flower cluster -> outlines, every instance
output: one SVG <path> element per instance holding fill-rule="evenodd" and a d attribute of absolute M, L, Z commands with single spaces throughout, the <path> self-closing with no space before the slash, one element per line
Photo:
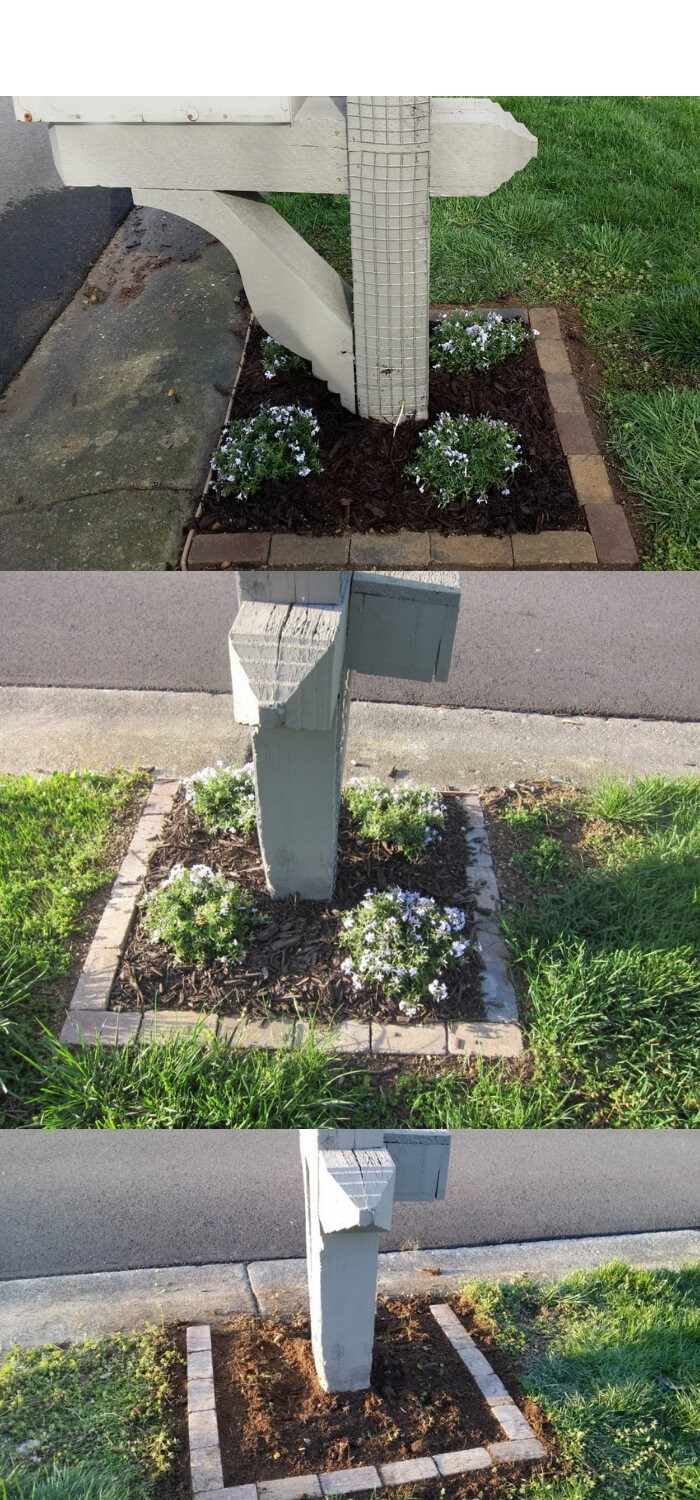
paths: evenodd
<path fill-rule="evenodd" d="M 487 503 L 489 489 L 498 488 L 504 497 L 510 493 L 507 482 L 523 462 L 518 432 L 504 421 L 484 416 L 477 417 L 453 416 L 443 411 L 421 435 L 413 462 L 407 465 L 405 472 L 414 476 L 421 492 L 427 491 L 441 509 L 454 501 L 475 500 L 477 504 Z"/>
<path fill-rule="evenodd" d="M 186 802 L 192 805 L 209 833 L 234 833 L 244 836 L 252 832 L 256 825 L 255 788 L 252 765 L 248 764 L 241 768 L 227 767 L 220 760 L 213 767 L 207 767 L 183 781 Z"/>
<path fill-rule="evenodd" d="M 306 371 L 310 369 L 309 361 L 291 351 L 270 336 L 266 336 L 262 339 L 260 353 L 264 372 L 267 379 L 272 379 L 281 372 Z"/>
<path fill-rule="evenodd" d="M 398 1000 L 398 1011 L 410 1019 L 424 1010 L 444 1002 L 448 994 L 445 976 L 470 946 L 470 941 L 460 936 L 466 921 L 464 911 L 454 907 L 441 907 L 431 898 L 396 886 L 382 891 L 368 891 L 358 906 L 343 919 L 339 940 L 341 947 L 349 949 L 349 956 L 342 961 L 341 968 L 356 992 L 376 985 L 386 996 Z"/>
<path fill-rule="evenodd" d="M 415 860 L 438 838 L 445 824 L 445 805 L 436 789 L 409 785 L 387 787 L 378 782 L 349 782 L 344 793 L 344 801 L 355 830 L 360 837 L 385 844 L 405 854 L 408 859 Z"/>
<path fill-rule="evenodd" d="M 485 371 L 512 353 L 519 353 L 533 336 L 538 336 L 535 330 L 531 333 L 519 319 L 505 319 L 496 311 L 485 312 L 457 309 L 443 315 L 431 338 L 431 363 L 436 370 L 452 373 L 462 371 Z"/>
<path fill-rule="evenodd" d="M 264 920 L 255 909 L 250 898 L 234 881 L 203 864 L 186 867 L 177 863 L 162 884 L 146 896 L 144 904 L 144 924 L 153 941 L 162 942 L 182 961 L 209 964 L 216 962 L 226 964 L 241 958 L 245 953 L 255 930 Z"/>
<path fill-rule="evenodd" d="M 311 409 L 291 404 L 286 406 L 264 405 L 256 415 L 234 421 L 224 431 L 221 443 L 212 458 L 212 468 L 217 477 L 219 490 L 224 497 L 246 500 L 269 481 L 285 481 L 321 471 L 319 455 L 319 424 Z"/>

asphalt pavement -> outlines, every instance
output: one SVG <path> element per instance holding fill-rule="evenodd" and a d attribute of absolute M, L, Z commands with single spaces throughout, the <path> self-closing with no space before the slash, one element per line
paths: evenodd
<path fill-rule="evenodd" d="M 0 1196 L 5 1206 L 0 1257 L 0 1278 L 10 1279 L 157 1266 L 193 1265 L 300 1256 L 304 1253 L 303 1189 L 296 1132 L 283 1131 L 141 1132 L 34 1132 L 0 1137 Z M 447 1197 L 442 1203 L 396 1205 L 392 1232 L 382 1236 L 382 1250 L 479 1245 L 697 1227 L 700 1222 L 700 1144 L 696 1133 L 656 1131 L 522 1131 L 454 1132 Z"/>
<path fill-rule="evenodd" d="M 371 701 L 458 706 L 548 714 L 569 713 L 683 720 L 700 720 L 700 582 L 694 573 L 653 574 L 507 573 L 461 574 L 462 600 L 449 682 L 430 686 L 357 675 L 354 696 Z M 0 686 L 83 687 L 211 693 L 230 693 L 227 635 L 238 607 L 235 580 L 228 574 L 49 572 L 11 572 L 0 575 Z"/>
<path fill-rule="evenodd" d="M 0 393 L 11 382 L 45 333 L 84 282 L 88 272 L 132 206 L 131 192 L 106 188 L 65 189 L 54 166 L 47 125 L 18 123 L 10 97 L 0 97 Z"/>

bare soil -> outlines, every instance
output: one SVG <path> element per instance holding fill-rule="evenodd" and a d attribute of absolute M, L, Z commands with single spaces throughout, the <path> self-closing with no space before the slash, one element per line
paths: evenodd
<path fill-rule="evenodd" d="M 332 902 L 325 904 L 292 897 L 275 902 L 266 890 L 256 833 L 246 837 L 208 834 L 180 792 L 149 870 L 147 890 L 163 882 L 175 864 L 203 863 L 236 879 L 268 921 L 243 959 L 227 968 L 180 962 L 149 937 L 139 916 L 134 924 L 110 1004 L 116 1010 L 172 1009 L 205 1010 L 221 1015 L 279 1016 L 310 1015 L 325 1023 L 351 1016 L 402 1022 L 396 1003 L 373 988 L 356 994 L 340 967 L 344 952 L 337 944 L 342 916 L 359 902 L 367 889 L 399 885 L 467 910 L 466 932 L 471 924 L 471 896 L 465 879 L 468 857 L 466 818 L 457 795 L 443 793 L 447 808 L 446 830 L 419 860 L 412 862 L 383 845 L 362 840 L 352 830 L 345 812 L 341 814 L 337 883 Z M 479 960 L 469 950 L 447 980 L 448 998 L 441 1004 L 427 1005 L 419 1018 L 484 1020 L 479 983 Z"/>
<path fill-rule="evenodd" d="M 378 1305 L 371 1384 L 367 1392 L 325 1393 L 319 1384 L 313 1363 L 308 1319 L 300 1316 L 290 1322 L 237 1317 L 212 1330 L 215 1388 L 225 1486 L 390 1462 L 471 1447 L 503 1439 L 504 1435 L 472 1378 L 429 1311 L 428 1299 L 390 1299 Z"/>
<path fill-rule="evenodd" d="M 298 403 L 312 408 L 320 424 L 321 473 L 283 483 L 268 483 L 245 503 L 222 498 L 215 484 L 205 495 L 202 513 L 193 525 L 201 532 L 285 532 L 294 534 L 341 535 L 348 533 L 392 533 L 401 529 L 496 536 L 547 529 L 587 529 L 557 433 L 546 385 L 532 344 L 486 372 L 449 374 L 430 369 L 429 421 L 441 413 L 493 416 L 508 421 L 519 433 L 526 465 L 510 480 L 508 498 L 492 491 L 487 505 L 453 502 L 441 511 L 403 470 L 413 457 L 424 423 L 404 422 L 397 427 L 359 417 L 345 410 L 323 382 L 306 372 L 285 372 L 267 380 L 260 359 L 261 328 L 254 326 L 234 397 L 233 420 L 255 414 L 263 404 Z"/>

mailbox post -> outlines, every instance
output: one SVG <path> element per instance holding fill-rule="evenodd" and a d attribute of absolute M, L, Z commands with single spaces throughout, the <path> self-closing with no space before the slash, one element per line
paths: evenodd
<path fill-rule="evenodd" d="M 451 1135 L 442 1131 L 301 1130 L 300 1143 L 304 1178 L 307 1262 L 312 1346 L 319 1381 L 325 1391 L 350 1391 L 368 1388 L 371 1373 L 380 1231 L 391 1228 L 394 1201 L 437 1201 L 446 1195 Z"/>
<path fill-rule="evenodd" d="M 280 899 L 295 893 L 308 899 L 327 900 L 332 896 L 336 872 L 338 823 L 349 706 L 351 670 L 428 682 L 447 679 L 460 599 L 454 576 L 442 574 L 439 585 L 428 575 L 411 575 L 411 579 L 358 573 L 243 573 L 239 575 L 241 606 L 229 637 L 235 719 L 251 727 L 261 856 L 269 890 Z"/>
<path fill-rule="evenodd" d="M 253 311 L 266 332 L 304 358 L 350 411 L 388 423 L 427 418 L 430 198 L 436 196 L 483 196 L 491 193 L 536 155 L 537 142 L 527 129 L 493 101 L 415 96 L 288 97 L 284 98 L 83 98 L 14 98 L 17 119 L 48 121 L 56 167 L 66 185 L 129 187 L 137 204 L 175 213 L 200 225 L 224 243 L 235 258 Z M 345 193 L 349 194 L 353 289 L 260 195 L 270 192 Z"/>

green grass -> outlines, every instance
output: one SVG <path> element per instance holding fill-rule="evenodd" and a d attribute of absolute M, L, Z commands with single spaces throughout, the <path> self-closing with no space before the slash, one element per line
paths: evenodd
<path fill-rule="evenodd" d="M 525 1278 L 510 1284 L 473 1283 L 464 1290 L 464 1301 L 495 1335 L 496 1345 L 517 1361 L 522 1386 L 553 1426 L 560 1458 L 560 1477 L 535 1473 L 514 1484 L 513 1493 L 525 1500 L 694 1500 L 700 1495 L 700 1265 L 672 1270 L 636 1270 L 619 1262 L 594 1271 L 575 1273 L 561 1282 L 547 1285 Z"/>
<path fill-rule="evenodd" d="M 499 102 L 539 138 L 538 157 L 488 198 L 433 199 L 431 211 L 431 295 L 438 302 L 477 302 L 513 297 L 531 304 L 554 303 L 573 305 L 582 318 L 585 336 L 602 363 L 605 392 L 603 411 L 610 428 L 612 450 L 618 457 L 627 419 L 621 396 L 659 393 L 666 385 L 694 388 L 700 361 L 700 257 L 697 136 L 700 106 L 695 98 L 522 98 L 501 98 Z M 640 436 L 644 463 L 623 467 L 628 486 L 642 497 L 641 518 L 648 522 L 653 536 L 647 564 L 653 567 L 696 567 L 681 504 L 663 518 L 639 478 L 639 470 L 659 471 L 665 462 L 666 440 L 648 423 Z M 283 215 L 350 281 L 349 205 L 344 197 L 278 194 L 273 200 Z M 697 493 L 699 466 L 696 450 L 690 479 Z"/>
<path fill-rule="evenodd" d="M 654 777 L 626 784 L 610 783 L 597 792 L 578 796 L 554 793 L 496 816 L 517 840 L 521 892 L 504 913 L 528 1047 L 523 1061 L 417 1062 L 396 1075 L 369 1075 L 357 1060 L 340 1058 L 311 1034 L 302 1049 L 272 1052 L 237 1050 L 204 1034 L 136 1047 L 68 1049 L 48 1036 L 36 1060 L 32 1123 L 50 1128 L 290 1128 L 352 1124 L 443 1128 L 687 1127 L 700 1126 L 700 1070 L 697 1041 L 700 1019 L 700 955 L 697 894 L 700 847 L 700 780 Z M 574 815 L 580 828 L 579 846 L 554 857 L 550 846 Z"/>
<path fill-rule="evenodd" d="M 177 1445 L 174 1416 L 173 1379 L 182 1361 L 162 1330 L 153 1329 L 65 1347 L 51 1345 L 29 1350 L 14 1349 L 0 1362 L 0 1475 L 6 1484 L 7 1500 L 114 1500 L 152 1500 L 174 1492 L 167 1478 L 172 1471 Z M 29 1452 L 20 1452 L 27 1441 L 34 1445 Z"/>
<path fill-rule="evenodd" d="M 0 1075 L 6 1092 L 3 1097 L 9 1110 L 17 1105 L 26 1085 L 27 1068 L 20 1054 L 33 1051 L 38 1023 L 48 1024 L 52 1018 L 56 985 L 69 969 L 74 945 L 82 935 L 81 914 L 90 895 L 104 887 L 114 873 L 109 867 L 107 853 L 117 825 L 144 778 L 121 771 L 106 776 L 89 773 L 57 773 L 44 777 L 0 776 Z"/>

